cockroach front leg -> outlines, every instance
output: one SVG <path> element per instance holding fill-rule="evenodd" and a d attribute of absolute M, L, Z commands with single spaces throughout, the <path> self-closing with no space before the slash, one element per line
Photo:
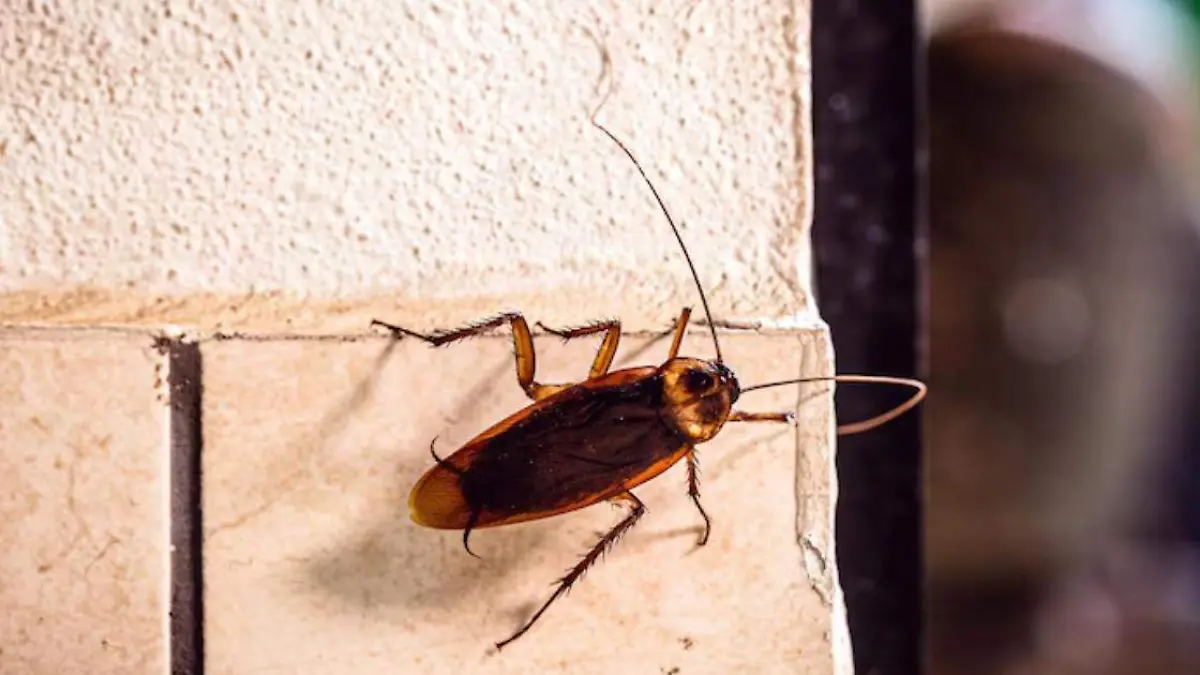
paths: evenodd
<path fill-rule="evenodd" d="M 730 413 L 727 421 L 734 422 L 759 422 L 790 423 L 794 421 L 796 415 L 792 412 L 783 412 L 761 413 L 739 411 L 735 410 Z"/>
<path fill-rule="evenodd" d="M 630 503 L 631 508 L 625 518 L 599 540 L 595 546 L 559 581 L 556 590 L 526 624 L 510 637 L 496 644 L 496 648 L 500 649 L 525 634 L 557 599 L 568 592 L 572 585 L 614 545 L 620 537 L 627 533 L 646 512 L 645 504 L 631 492 L 626 492 L 611 500 Z"/>
<path fill-rule="evenodd" d="M 669 361 L 677 357 L 682 344 L 683 337 L 686 331 L 691 313 L 691 307 L 684 307 L 674 327 L 672 343 L 669 349 L 667 359 Z"/>
<path fill-rule="evenodd" d="M 579 327 L 563 329 L 552 329 L 539 322 L 535 325 L 539 328 L 566 341 L 576 338 L 605 331 L 605 335 L 594 360 L 589 373 L 589 379 L 598 377 L 607 373 L 617 352 L 620 336 L 621 325 L 619 320 L 605 320 Z"/>
<path fill-rule="evenodd" d="M 698 460 L 694 449 L 687 453 L 688 483 L 688 493 L 705 522 L 705 530 L 697 545 L 702 546 L 706 545 L 711 531 L 711 521 L 700 501 Z M 731 411 L 727 421 L 742 422 L 769 422 L 786 423 L 794 420 L 794 414 L 790 412 L 774 413 L 755 413 L 739 411 Z"/>
<path fill-rule="evenodd" d="M 544 385 L 535 381 L 536 360 L 532 336 L 526 321 L 519 312 L 507 312 L 486 318 L 459 329 L 437 331 L 427 335 L 377 320 L 372 320 L 372 326 L 377 326 L 387 329 L 396 337 L 407 336 L 422 340 L 436 347 L 442 346 L 491 331 L 507 322 L 511 325 L 513 339 L 518 382 L 527 395 L 534 400 L 542 399 L 564 388 L 567 385 Z"/>
<path fill-rule="evenodd" d="M 700 495 L 699 488 L 699 470 L 697 457 L 694 448 L 687 455 L 689 494 L 705 522 L 705 529 L 703 534 L 697 545 L 704 546 L 708 541 L 711 529 L 711 522 L 708 515 L 702 506 L 699 499 Z"/>

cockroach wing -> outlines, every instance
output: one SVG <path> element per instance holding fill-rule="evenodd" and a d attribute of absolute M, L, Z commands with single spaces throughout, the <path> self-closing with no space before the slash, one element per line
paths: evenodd
<path fill-rule="evenodd" d="M 586 507 L 615 496 L 660 474 L 686 455 L 692 445 L 664 422 L 661 413 L 663 384 L 657 368 L 645 367 L 612 372 L 567 389 L 535 403 L 491 427 L 425 474 L 414 487 L 409 500 L 413 520 L 424 526 L 441 529 L 464 529 L 473 518 L 476 529 L 549 517 Z"/>

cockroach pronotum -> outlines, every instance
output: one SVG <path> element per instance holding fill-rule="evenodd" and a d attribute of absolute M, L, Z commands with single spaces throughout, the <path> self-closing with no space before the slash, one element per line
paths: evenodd
<path fill-rule="evenodd" d="M 838 426 L 838 434 L 859 433 L 885 423 L 917 405 L 927 392 L 923 382 L 902 377 L 841 375 L 783 380 L 743 388 L 724 360 L 706 296 L 685 244 L 661 197 L 630 150 L 608 130 L 593 120 L 593 124 L 618 145 L 644 178 L 679 243 L 697 288 L 713 341 L 715 361 L 678 356 L 692 310 L 683 308 L 674 326 L 667 358 L 660 366 L 641 366 L 610 372 L 622 329 L 619 320 L 608 320 L 560 330 L 537 323 L 537 327 L 564 340 L 601 333 L 605 334 L 586 380 L 576 384 L 549 385 L 536 382 L 534 344 L 528 324 L 520 312 L 501 313 L 461 328 L 423 334 L 377 320 L 371 324 L 389 330 L 394 338 L 413 337 L 435 346 L 446 345 L 509 324 L 513 336 L 518 383 L 533 403 L 502 420 L 443 459 L 430 444 L 435 465 L 416 482 L 409 497 L 412 520 L 424 527 L 463 531 L 462 543 L 468 554 L 471 531 L 557 516 L 606 501 L 627 505 L 627 514 L 558 582 L 556 590 L 519 630 L 495 646 L 500 649 L 526 633 L 555 601 L 643 517 L 645 506 L 632 490 L 686 458 L 688 470 L 688 492 L 706 526 L 697 544 L 706 544 L 712 524 L 700 501 L 696 446 L 714 438 L 727 422 L 792 422 L 792 412 L 748 412 L 732 408 L 740 396 L 755 390 L 818 381 L 895 384 L 912 387 L 917 391 L 901 405 L 868 420 Z"/>

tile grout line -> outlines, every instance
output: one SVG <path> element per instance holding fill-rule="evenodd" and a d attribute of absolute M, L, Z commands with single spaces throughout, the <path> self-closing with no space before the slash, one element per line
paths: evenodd
<path fill-rule="evenodd" d="M 202 360 L 199 344 L 163 339 L 157 345 L 167 354 L 169 395 L 169 496 L 170 552 L 169 659 L 171 675 L 202 675 L 204 668 L 204 626 L 202 544 L 201 457 L 203 442 L 202 423 Z"/>
<path fill-rule="evenodd" d="M 393 339 L 384 331 L 340 332 L 313 332 L 206 330 L 173 326 L 134 326 L 0 323 L 0 339 L 17 335 L 27 338 L 35 336 L 47 339 L 88 339 L 94 335 L 110 334 L 149 337 L 164 345 L 215 342 L 313 342 L 350 343 L 366 341 L 384 341 Z M 713 321 L 716 327 L 732 334 L 785 335 L 827 330 L 827 325 L 818 317 L 812 322 L 789 319 L 785 320 Z M 622 329 L 622 337 L 655 337 L 670 332 L 670 328 L 658 329 Z M 690 322 L 689 334 L 704 334 L 708 328 L 707 320 L 700 319 Z M 534 336 L 545 336 L 550 334 L 541 330 L 533 330 Z"/>

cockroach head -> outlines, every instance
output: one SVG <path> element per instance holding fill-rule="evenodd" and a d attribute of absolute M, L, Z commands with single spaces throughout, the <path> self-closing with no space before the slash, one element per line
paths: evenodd
<path fill-rule="evenodd" d="M 663 415 L 667 422 L 692 441 L 697 443 L 709 440 L 720 431 L 740 393 L 740 387 L 734 373 L 721 362 L 687 358 L 676 358 L 661 366 L 663 389 Z"/>

